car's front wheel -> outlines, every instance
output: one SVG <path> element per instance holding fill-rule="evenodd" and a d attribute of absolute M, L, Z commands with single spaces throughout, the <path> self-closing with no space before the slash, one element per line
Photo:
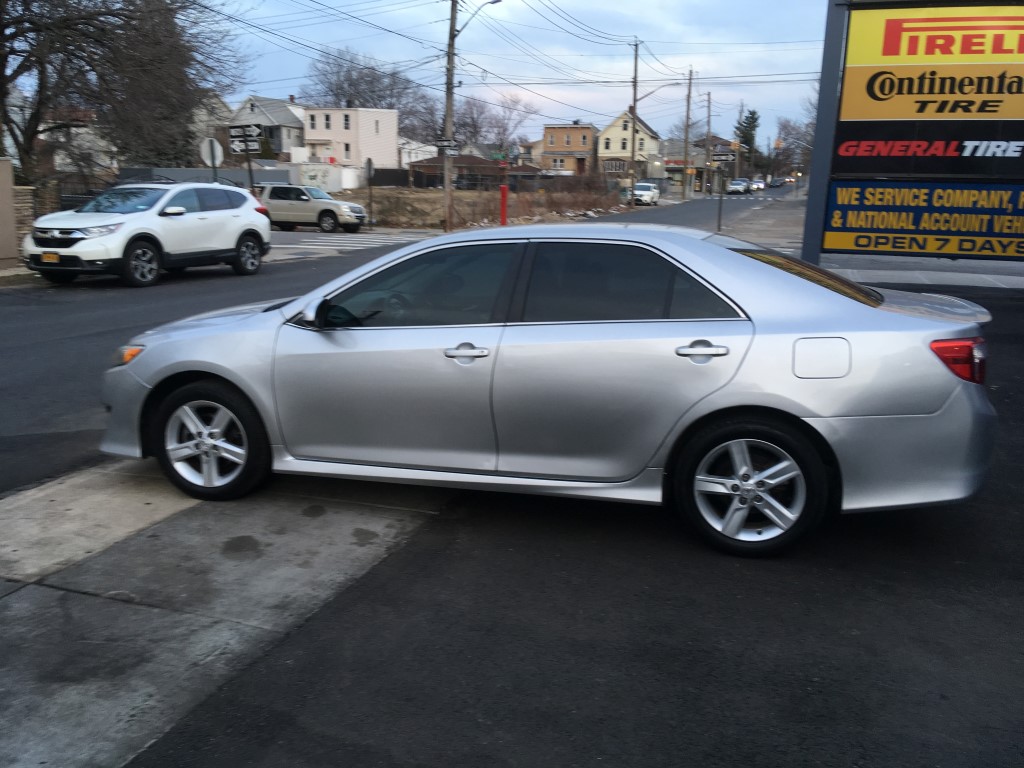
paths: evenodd
<path fill-rule="evenodd" d="M 161 268 L 159 250 L 154 242 L 143 239 L 133 241 L 126 247 L 123 256 L 121 280 L 127 285 L 134 287 L 146 287 L 155 284 L 159 279 Z"/>
<path fill-rule="evenodd" d="M 172 393 L 161 402 L 150 425 L 150 444 L 164 473 L 172 483 L 189 495 L 204 500 L 228 500 L 244 496 L 264 482 L 270 475 L 269 442 L 259 414 L 247 398 L 228 384 L 218 381 L 198 381 L 184 386 Z"/>
<path fill-rule="evenodd" d="M 327 211 L 323 211 L 318 218 L 318 224 L 321 231 L 328 233 L 335 232 L 338 227 L 338 221 L 334 213 Z"/>
<path fill-rule="evenodd" d="M 232 264 L 232 268 L 237 275 L 254 275 L 260 270 L 262 256 L 260 243 L 254 235 L 243 235 L 239 240 L 236 247 L 236 256 Z"/>
<path fill-rule="evenodd" d="M 757 556 L 775 554 L 793 545 L 821 523 L 829 508 L 828 471 L 817 450 L 797 429 L 780 421 L 765 418 L 737 419 L 724 420 L 702 428 L 688 440 L 674 474 L 674 500 L 681 514 L 706 539 L 716 547 L 734 554 Z"/>

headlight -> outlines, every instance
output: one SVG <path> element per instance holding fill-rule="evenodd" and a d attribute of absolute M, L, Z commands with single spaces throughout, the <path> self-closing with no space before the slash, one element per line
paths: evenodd
<path fill-rule="evenodd" d="M 341 212 L 345 214 L 350 216 L 353 215 L 353 211 L 350 207 L 346 205 L 342 205 L 340 208 Z"/>
<path fill-rule="evenodd" d="M 126 345 L 119 348 L 115 364 L 119 366 L 128 364 L 144 351 L 145 347 L 141 345 Z"/>
<path fill-rule="evenodd" d="M 122 222 L 108 225 L 91 227 L 84 227 L 77 230 L 86 238 L 92 238 L 99 237 L 111 234 L 117 231 L 122 226 Z"/>

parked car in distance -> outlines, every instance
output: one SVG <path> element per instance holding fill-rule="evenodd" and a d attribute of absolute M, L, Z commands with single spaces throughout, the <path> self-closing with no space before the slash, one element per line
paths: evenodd
<path fill-rule="evenodd" d="M 179 271 L 189 267 L 228 263 L 239 276 L 258 273 L 264 255 L 270 249 L 271 225 L 265 208 L 246 190 L 213 183 L 129 183 L 112 187 L 76 209 L 49 214 L 38 218 L 22 242 L 22 257 L 27 267 L 53 283 L 70 283 L 82 274 L 116 274 L 129 286 L 140 287 L 156 284 L 162 271 Z"/>
<path fill-rule="evenodd" d="M 730 181 L 726 189 L 726 194 L 751 194 L 751 189 L 748 180 L 744 178 L 737 178 Z"/>
<path fill-rule="evenodd" d="M 979 327 L 991 318 L 985 308 L 964 299 L 865 287 L 802 261 L 726 236 L 672 226 L 598 223 L 539 225 L 461 232 L 413 244 L 354 269 L 300 297 L 201 314 L 139 335 L 122 348 L 120 362 L 104 375 L 103 400 L 111 411 L 101 450 L 125 457 L 155 456 L 170 482 L 199 499 L 224 500 L 245 496 L 277 472 L 670 505 L 713 545 L 738 554 L 769 554 L 794 544 L 833 512 L 937 504 L 965 499 L 979 489 L 988 465 L 996 419 L 984 386 L 986 348 Z"/>
<path fill-rule="evenodd" d="M 652 183 L 639 182 L 634 185 L 634 200 L 637 205 L 658 205 L 660 198 L 660 191 L 657 185 Z"/>
<path fill-rule="evenodd" d="M 258 187 L 257 193 L 263 204 L 267 207 L 272 223 L 283 231 L 292 231 L 299 225 L 316 225 L 324 232 L 335 232 L 340 228 L 348 233 L 357 233 L 367 218 L 365 209 L 357 204 L 337 200 L 326 192 L 314 186 L 282 184 L 265 184 Z"/>

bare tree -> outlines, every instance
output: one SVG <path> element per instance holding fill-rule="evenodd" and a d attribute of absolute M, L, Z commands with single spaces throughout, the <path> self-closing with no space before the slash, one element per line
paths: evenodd
<path fill-rule="evenodd" d="M 238 62 L 217 27 L 218 12 L 199 0 L 0 0 L 0 21 L 3 31 L 0 53 L 5 68 L 2 84 L 4 132 L 16 149 L 22 174 L 29 184 L 44 183 L 48 174 L 39 154 L 39 139 L 64 137 L 62 151 L 74 152 L 66 140 L 95 114 L 100 137 L 115 146 L 121 159 L 148 164 L 178 164 L 192 157 L 188 125 L 203 89 L 224 87 L 231 80 L 223 74 L 239 71 Z M 18 86 L 25 98 L 11 102 L 7 96 Z"/>
<path fill-rule="evenodd" d="M 399 113 L 399 133 L 404 136 L 409 134 L 410 128 L 416 121 L 412 105 L 420 106 L 424 96 L 422 87 L 402 74 L 397 67 L 391 67 L 373 58 L 348 50 L 329 49 L 322 52 L 321 58 L 313 61 L 309 68 L 309 84 L 300 89 L 300 97 L 307 103 L 323 107 L 396 109 Z"/>
<path fill-rule="evenodd" d="M 471 144 L 478 144 L 489 141 L 493 122 L 492 108 L 484 102 L 476 99 L 461 99 L 455 104 L 454 119 L 454 135 L 456 140 L 460 145 Z"/>
<path fill-rule="evenodd" d="M 491 134 L 492 141 L 504 149 L 507 149 L 517 142 L 516 134 L 527 120 L 538 113 L 537 108 L 525 101 L 516 94 L 505 94 L 501 98 L 498 106 L 492 117 Z"/>

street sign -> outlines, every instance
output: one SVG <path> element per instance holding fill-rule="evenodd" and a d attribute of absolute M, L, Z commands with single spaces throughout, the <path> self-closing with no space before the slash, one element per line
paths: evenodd
<path fill-rule="evenodd" d="M 435 146 L 439 148 L 448 148 L 455 147 L 456 143 L 454 139 L 436 139 Z"/>
<path fill-rule="evenodd" d="M 237 139 L 257 139 L 262 138 L 262 125 L 256 124 L 251 124 L 247 125 L 229 126 L 229 135 L 232 140 Z"/>
<path fill-rule="evenodd" d="M 445 151 L 445 155 L 452 157 L 457 157 L 459 154 L 458 150 L 454 149 L 446 149 Z"/>
<path fill-rule="evenodd" d="M 717 152 L 712 154 L 712 160 L 716 162 L 731 162 L 736 160 L 736 153 L 732 152 Z"/>
<path fill-rule="evenodd" d="M 230 142 L 230 148 L 232 152 L 237 154 L 246 153 L 259 153 L 261 150 L 261 143 L 259 139 L 232 139 Z"/>
<path fill-rule="evenodd" d="M 199 150 L 201 158 L 207 166 L 215 167 L 222 165 L 224 156 L 223 150 L 220 144 L 214 138 L 205 138 L 200 141 Z"/>

